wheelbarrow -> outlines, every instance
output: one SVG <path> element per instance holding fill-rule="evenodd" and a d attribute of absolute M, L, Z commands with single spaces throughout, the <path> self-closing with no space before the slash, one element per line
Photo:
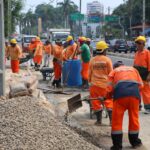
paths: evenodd
<path fill-rule="evenodd" d="M 107 111 L 105 107 L 103 101 L 104 103 L 105 99 L 104 97 L 93 98 L 85 97 L 83 99 L 81 98 L 81 94 L 78 94 L 73 97 L 67 100 L 68 108 L 69 113 L 75 112 L 75 111 L 83 106 L 82 102 L 86 101 L 87 102 L 89 103 L 90 108 L 90 117 L 92 120 L 92 114 L 91 103 L 90 102 L 93 100 L 100 100 L 103 106 L 103 109 L 107 115 Z"/>
<path fill-rule="evenodd" d="M 44 68 L 40 69 L 41 74 L 42 72 L 43 80 L 46 80 L 47 78 L 48 76 L 50 81 L 51 81 L 54 75 L 53 72 L 54 74 L 54 69 L 52 68 L 46 67 L 42 67 Z"/>
<path fill-rule="evenodd" d="M 32 56 L 34 55 L 28 54 L 28 56 L 27 54 L 25 58 L 21 58 L 19 62 L 21 64 L 27 62 L 34 57 Z"/>

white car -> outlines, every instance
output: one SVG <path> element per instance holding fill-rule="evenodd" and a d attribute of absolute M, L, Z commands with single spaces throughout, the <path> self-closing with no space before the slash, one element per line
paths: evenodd
<path fill-rule="evenodd" d="M 149 37 L 145 40 L 147 40 L 146 45 L 146 47 L 149 51 L 150 49 L 150 37 Z"/>

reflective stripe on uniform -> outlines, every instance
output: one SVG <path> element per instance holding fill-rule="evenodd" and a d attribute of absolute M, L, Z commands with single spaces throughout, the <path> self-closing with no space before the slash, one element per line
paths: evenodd
<path fill-rule="evenodd" d="M 129 131 L 129 134 L 138 134 L 140 132 L 138 131 Z"/>
<path fill-rule="evenodd" d="M 120 131 L 112 131 L 111 134 L 122 134 L 123 133 L 121 129 Z"/>

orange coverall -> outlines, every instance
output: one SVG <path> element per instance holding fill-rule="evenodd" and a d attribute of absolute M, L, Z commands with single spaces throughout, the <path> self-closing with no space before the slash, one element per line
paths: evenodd
<path fill-rule="evenodd" d="M 107 89 L 108 77 L 109 73 L 111 72 L 113 68 L 112 69 L 112 64 L 111 60 L 107 57 L 103 55 L 98 55 L 96 56 L 90 60 L 89 69 L 89 83 L 91 84 L 90 89 L 90 97 L 93 98 L 101 97 L 105 97 L 107 93 Z M 98 100 L 94 100 L 90 103 L 92 104 L 92 108 L 95 112 L 97 111 L 101 111 L 102 109 L 102 105 L 100 101 Z M 108 110 L 112 110 L 113 106 L 113 102 L 112 99 L 107 99 L 109 100 L 104 101 L 104 104 Z"/>
<path fill-rule="evenodd" d="M 54 46 L 53 47 L 53 51 L 54 59 L 53 64 L 54 68 L 54 72 L 55 80 L 57 80 L 61 79 L 62 67 L 61 63 L 62 59 L 62 57 L 63 47 L 61 46 L 56 45 Z"/>
<path fill-rule="evenodd" d="M 63 53 L 63 60 L 65 61 L 71 58 L 72 58 L 75 53 L 77 46 L 77 45 L 75 42 L 73 45 L 69 45 Z"/>
<path fill-rule="evenodd" d="M 38 65 L 40 65 L 42 61 L 43 51 L 43 44 L 40 42 L 39 41 L 36 45 L 36 47 L 34 55 L 34 63 Z"/>
<path fill-rule="evenodd" d="M 11 62 L 11 68 L 13 73 L 18 73 L 19 71 L 19 60 L 22 55 L 22 53 L 21 49 L 17 44 L 15 47 L 9 46 L 7 53 L 8 56 L 10 56 Z"/>
<path fill-rule="evenodd" d="M 143 86 L 142 80 L 138 72 L 135 68 L 131 67 L 124 66 L 120 66 L 112 71 L 109 75 L 109 84 L 107 90 L 109 94 L 109 98 L 113 96 L 114 101 L 113 105 L 112 122 L 112 138 L 114 146 L 117 147 L 122 148 L 122 138 L 123 134 L 122 130 L 123 118 L 125 111 L 128 110 L 129 120 L 129 132 L 128 130 L 129 136 L 129 140 L 131 144 L 133 146 L 137 144 L 139 129 L 139 109 L 140 97 L 140 93 L 139 88 L 140 90 Z"/>
<path fill-rule="evenodd" d="M 147 74 L 148 73 L 150 72 L 150 53 L 149 51 L 145 49 L 146 50 L 140 51 L 142 52 L 137 51 L 135 55 L 134 61 L 134 65 L 137 70 L 138 70 L 141 75 L 141 77 L 143 80 L 144 86 L 142 90 L 142 96 L 144 104 L 144 108 L 146 109 L 150 109 L 150 86 L 148 82 L 146 81 L 147 80 L 142 77 L 145 76 L 141 73 L 143 69 L 147 70 Z"/>

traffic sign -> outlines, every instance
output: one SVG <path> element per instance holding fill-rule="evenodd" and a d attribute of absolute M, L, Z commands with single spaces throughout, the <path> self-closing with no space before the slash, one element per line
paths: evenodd
<path fill-rule="evenodd" d="M 73 21 L 79 21 L 84 20 L 84 15 L 80 13 L 74 13 L 70 15 L 70 19 Z"/>
<path fill-rule="evenodd" d="M 105 22 L 118 22 L 119 21 L 119 17 L 117 16 L 105 16 Z"/>

